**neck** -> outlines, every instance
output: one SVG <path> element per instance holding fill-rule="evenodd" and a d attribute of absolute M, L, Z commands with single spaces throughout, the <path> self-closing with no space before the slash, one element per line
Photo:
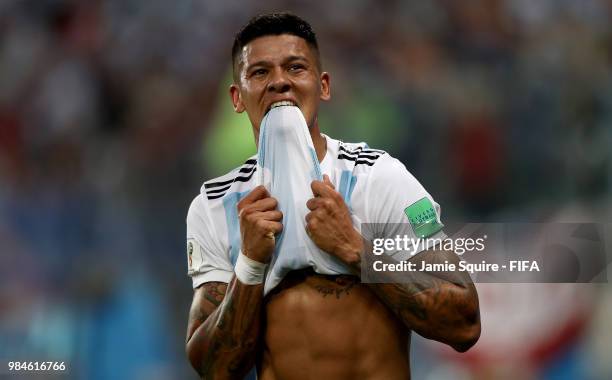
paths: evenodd
<path fill-rule="evenodd" d="M 325 138 L 321 135 L 317 120 L 315 122 L 312 128 L 309 128 L 309 130 L 313 143 L 317 157 L 320 163 L 324 159 L 326 152 L 327 146 L 327 142 Z"/>

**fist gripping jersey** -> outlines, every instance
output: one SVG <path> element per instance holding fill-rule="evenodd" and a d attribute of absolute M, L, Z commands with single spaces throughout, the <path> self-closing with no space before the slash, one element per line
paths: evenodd
<path fill-rule="evenodd" d="M 192 278 L 194 288 L 211 281 L 229 282 L 234 274 L 233 269 L 241 247 L 241 239 L 237 203 L 255 187 L 262 183 L 277 201 L 283 214 L 283 232 L 277 237 L 276 248 L 266 275 L 264 290 L 265 295 L 275 287 L 289 271 L 310 267 L 317 273 L 330 275 L 351 273 L 340 260 L 318 248 L 305 232 L 306 201 L 314 196 L 309 185 L 314 180 L 321 180 L 323 174 L 327 174 L 349 208 L 354 226 L 359 231 L 362 223 L 380 223 L 382 229 L 412 222 L 405 211 L 412 205 L 429 204 L 440 228 L 440 207 L 400 162 L 381 150 L 371 149 L 364 143 L 345 143 L 323 135 L 328 145 L 324 159 L 319 164 L 305 120 L 297 107 L 281 106 L 272 109 L 262 121 L 258 155 L 250 158 L 241 166 L 223 176 L 204 183 L 199 194 L 192 202 L 187 215 L 187 239 L 188 273 Z M 392 231 L 378 231 L 377 235 L 391 236 Z M 429 236 L 440 233 L 438 228 L 428 231 Z"/>
<path fill-rule="evenodd" d="M 275 252 L 271 260 L 265 283 L 264 294 L 276 286 L 290 270 L 311 267 L 319 274 L 347 274 L 351 271 L 337 258 L 319 249 L 307 234 L 305 217 L 310 211 L 306 206 L 307 201 L 314 197 L 310 185 L 312 181 L 323 179 L 314 146 L 305 120 L 299 108 L 294 106 L 280 106 L 270 110 L 262 120 L 259 138 L 257 161 L 257 185 L 263 184 L 271 195 L 278 201 L 278 208 L 283 214 L 283 230 L 276 242 Z"/>

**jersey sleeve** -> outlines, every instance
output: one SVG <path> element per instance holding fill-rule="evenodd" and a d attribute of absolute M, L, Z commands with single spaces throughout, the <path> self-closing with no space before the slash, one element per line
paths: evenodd
<path fill-rule="evenodd" d="M 186 220 L 187 234 L 187 248 L 188 274 L 192 279 L 194 289 L 204 283 L 215 281 L 229 283 L 233 275 L 233 268 L 229 258 L 228 253 L 224 249 L 216 233 L 213 221 L 211 217 L 207 201 L 203 195 L 199 194 L 192 202 L 189 208 Z"/>
<path fill-rule="evenodd" d="M 373 166 L 366 192 L 366 220 L 369 224 L 370 238 L 393 238 L 406 236 L 408 241 L 408 249 L 387 253 L 401 260 L 433 246 L 432 241 L 446 238 L 440 216 L 441 212 L 440 206 L 399 160 L 385 154 Z"/>

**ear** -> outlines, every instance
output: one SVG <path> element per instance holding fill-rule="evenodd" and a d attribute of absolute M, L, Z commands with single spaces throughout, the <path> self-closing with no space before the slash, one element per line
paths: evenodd
<path fill-rule="evenodd" d="M 330 99 L 331 98 L 330 81 L 330 76 L 328 72 L 323 72 L 320 77 L 321 87 L 321 92 L 320 99 L 326 101 Z"/>
<path fill-rule="evenodd" d="M 232 84 L 229 89 L 229 91 L 233 106 L 235 112 L 240 113 L 244 112 L 245 108 L 243 103 L 241 97 L 240 91 L 238 85 L 234 84 Z"/>

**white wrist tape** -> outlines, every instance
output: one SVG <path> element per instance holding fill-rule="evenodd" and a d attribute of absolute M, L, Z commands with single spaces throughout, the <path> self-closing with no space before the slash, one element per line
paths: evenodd
<path fill-rule="evenodd" d="M 264 280 L 265 272 L 268 265 L 251 259 L 245 255 L 240 251 L 238 256 L 234 270 L 236 276 L 241 283 L 248 285 L 253 285 L 262 284 Z"/>

